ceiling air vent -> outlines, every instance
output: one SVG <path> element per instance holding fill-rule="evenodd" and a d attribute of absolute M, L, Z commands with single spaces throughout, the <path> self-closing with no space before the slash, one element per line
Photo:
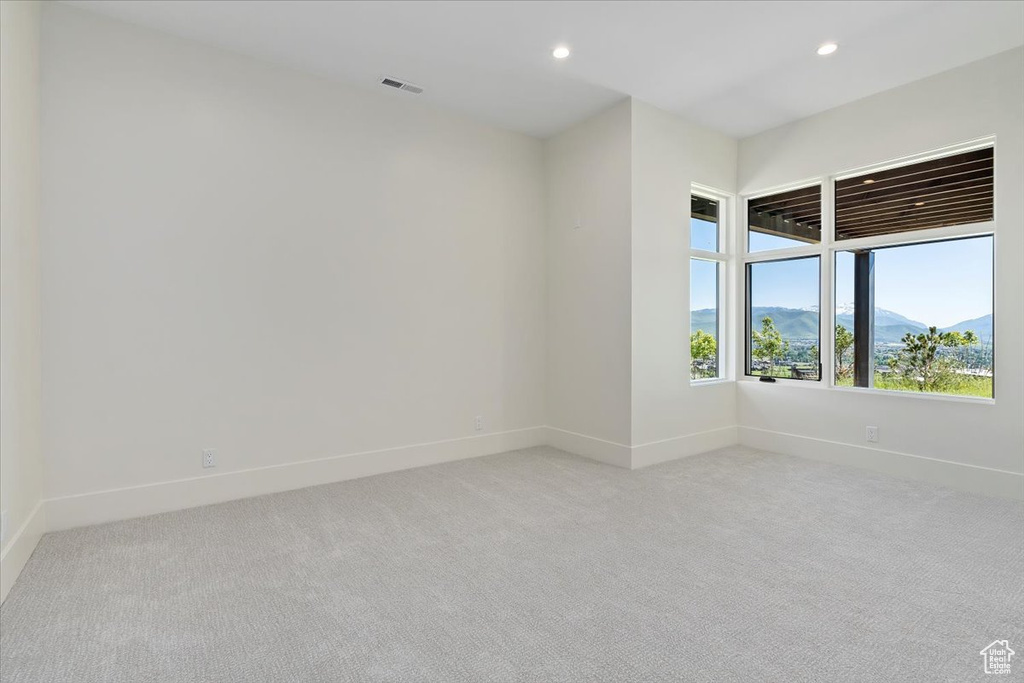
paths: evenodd
<path fill-rule="evenodd" d="M 380 81 L 383 85 L 415 94 L 419 94 L 423 92 L 423 88 L 410 83 L 387 77 L 383 77 Z"/>

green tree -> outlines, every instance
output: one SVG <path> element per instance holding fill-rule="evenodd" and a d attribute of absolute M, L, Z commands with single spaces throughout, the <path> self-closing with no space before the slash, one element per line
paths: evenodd
<path fill-rule="evenodd" d="M 967 350 L 964 360 L 964 364 L 969 368 L 972 364 L 972 355 L 973 347 L 979 342 L 979 338 L 973 330 L 968 330 L 964 332 L 962 337 L 963 343 Z"/>
<path fill-rule="evenodd" d="M 895 368 L 908 380 L 916 383 L 919 391 L 935 391 L 951 384 L 960 363 L 955 357 L 941 354 L 940 350 L 944 348 L 954 349 L 966 345 L 965 336 L 957 332 L 938 332 L 936 327 L 931 326 L 926 334 L 914 335 L 908 332 L 903 338 L 904 348 L 899 351 L 895 358 Z"/>
<path fill-rule="evenodd" d="M 760 331 L 753 331 L 753 347 L 751 353 L 753 357 L 763 362 L 767 362 L 769 366 L 768 375 L 773 377 L 775 361 L 781 359 L 789 349 L 789 343 L 783 340 L 771 317 L 766 316 L 761 320 L 762 326 Z"/>
<path fill-rule="evenodd" d="M 717 377 L 717 342 L 714 336 L 702 330 L 698 330 L 690 335 L 691 378 L 710 377 Z"/>
<path fill-rule="evenodd" d="M 852 350 L 854 343 L 854 335 L 842 325 L 836 325 L 834 346 L 835 356 L 835 376 L 837 384 L 842 379 L 849 377 L 852 373 L 853 365 L 853 356 L 851 352 L 848 362 L 846 354 Z"/>

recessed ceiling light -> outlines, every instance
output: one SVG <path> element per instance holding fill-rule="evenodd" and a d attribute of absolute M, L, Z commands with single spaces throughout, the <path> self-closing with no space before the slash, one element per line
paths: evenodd
<path fill-rule="evenodd" d="M 917 207 L 924 206 L 925 204 L 926 203 L 922 201 L 920 202 L 916 202 L 915 205 Z"/>
<path fill-rule="evenodd" d="M 865 179 L 863 182 L 863 184 L 873 184 L 875 181 L 872 179 Z"/>
<path fill-rule="evenodd" d="M 565 46 L 559 46 L 553 49 L 552 54 L 554 58 L 559 59 L 563 59 L 567 58 L 570 54 L 570 49 Z"/>
<path fill-rule="evenodd" d="M 834 53 L 838 48 L 838 44 L 829 42 L 821 45 L 817 50 L 817 54 L 821 56 L 825 56 Z"/>

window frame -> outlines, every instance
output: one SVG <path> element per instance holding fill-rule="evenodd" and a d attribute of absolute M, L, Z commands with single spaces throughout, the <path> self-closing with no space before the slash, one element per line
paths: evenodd
<path fill-rule="evenodd" d="M 745 261 L 743 269 L 745 299 L 744 308 L 744 335 L 743 339 L 744 361 L 744 377 L 760 382 L 763 375 L 755 375 L 751 373 L 753 360 L 752 351 L 752 337 L 754 329 L 752 317 L 752 279 L 750 275 L 753 265 L 768 263 L 781 263 L 798 260 L 817 258 L 818 262 L 819 296 L 820 297 L 820 281 L 822 277 L 823 268 L 820 255 L 815 254 L 804 254 L 800 255 L 789 255 L 783 258 L 765 259 L 757 259 Z M 821 325 L 821 304 L 819 300 L 819 325 L 817 346 L 819 355 L 818 370 L 818 377 L 814 379 L 804 379 L 788 377 L 773 377 L 775 381 L 782 380 L 800 383 L 821 383 L 823 376 Z"/>
<path fill-rule="evenodd" d="M 744 295 L 741 349 L 740 354 L 743 360 L 742 380 L 760 382 L 760 376 L 750 374 L 751 364 L 751 301 L 749 267 L 753 264 L 767 262 L 779 262 L 815 256 L 819 257 L 819 291 L 818 295 L 819 317 L 819 376 L 817 380 L 808 380 L 788 378 L 774 378 L 793 384 L 821 385 L 825 373 L 824 356 L 825 352 L 822 321 L 825 314 L 821 281 L 825 277 L 824 246 L 827 242 L 832 221 L 825 215 L 832 203 L 832 197 L 827 188 L 828 178 L 811 178 L 742 195 L 743 216 L 748 216 L 749 202 L 766 196 L 819 185 L 821 190 L 822 212 L 821 241 L 816 244 L 798 245 L 776 249 L 751 252 L 749 248 L 749 226 L 744 219 L 743 230 L 738 229 L 742 256 L 742 288 Z"/>
<path fill-rule="evenodd" d="M 855 249 L 867 249 L 871 251 L 882 250 L 889 248 L 898 248 L 982 238 L 990 238 L 992 242 L 992 324 L 993 328 L 992 341 L 993 348 L 992 365 L 993 397 L 976 397 L 953 394 L 946 394 L 935 392 L 914 392 L 891 389 L 878 389 L 874 385 L 872 376 L 870 387 L 849 386 L 840 386 L 835 383 L 835 359 L 833 350 L 831 358 L 832 365 L 829 386 L 842 390 L 852 390 L 857 393 L 864 392 L 877 392 L 889 395 L 927 396 L 933 398 L 961 399 L 971 401 L 993 401 L 995 393 L 995 332 L 996 326 L 995 301 L 996 279 L 995 274 L 996 236 L 994 231 L 971 232 L 966 234 L 954 234 L 922 240 L 903 240 L 902 236 L 915 233 L 898 233 L 902 238 L 898 241 L 889 241 L 883 245 L 872 245 L 862 244 Z M 832 277 L 831 288 L 834 307 L 835 301 L 835 262 L 838 254 L 852 251 L 838 246 L 831 250 L 832 268 Z M 994 226 L 994 221 L 953 227 L 965 227 L 973 228 L 990 224 Z M 834 312 L 829 343 L 834 346 L 835 317 Z M 839 241 L 840 246 L 847 241 Z M 927 231 L 915 231 L 921 233 Z"/>
<path fill-rule="evenodd" d="M 717 301 L 717 324 L 718 376 L 710 378 L 689 378 L 690 386 L 704 386 L 734 381 L 735 376 L 731 350 L 733 349 L 730 296 L 732 291 L 730 284 L 735 266 L 734 234 L 735 195 L 702 184 L 692 183 L 687 200 L 687 272 L 688 312 L 692 301 L 692 263 L 694 259 L 716 263 L 718 284 Z M 718 252 L 693 248 L 690 224 L 692 217 L 689 207 L 692 195 L 718 202 Z M 690 314 L 687 318 L 687 334 L 684 342 L 688 358 L 687 371 L 692 373 L 692 359 L 689 353 L 689 339 L 693 332 Z"/>
<path fill-rule="evenodd" d="M 738 381 L 759 383 L 759 376 L 746 374 L 749 367 L 749 297 L 748 264 L 767 261 L 777 261 L 815 255 L 819 256 L 819 343 L 820 381 L 790 380 L 785 386 L 798 386 L 857 394 L 959 402 L 986 405 L 995 405 L 995 352 L 993 348 L 993 394 L 991 398 L 880 389 L 873 387 L 848 387 L 835 385 L 834 333 L 835 315 L 835 253 L 857 249 L 890 247 L 971 237 L 991 236 L 993 243 L 993 295 L 992 299 L 993 341 L 997 335 L 998 325 L 995 314 L 998 307 L 998 266 L 995 256 L 998 252 L 999 189 L 998 176 L 993 184 L 993 220 L 954 226 L 843 240 L 835 240 L 835 181 L 899 167 L 987 147 L 996 148 L 996 136 L 987 136 L 922 153 L 900 157 L 879 163 L 852 168 L 828 175 L 811 178 L 741 194 L 739 198 L 739 207 L 745 216 L 749 201 L 773 194 L 820 184 L 822 191 L 822 234 L 820 244 L 796 246 L 766 251 L 750 252 L 746 235 L 749 225 L 737 230 L 740 259 L 740 289 L 743 293 L 743 338 L 739 340 L 738 354 L 743 360 L 744 371 L 738 375 Z M 998 148 L 994 152 L 998 163 Z"/>

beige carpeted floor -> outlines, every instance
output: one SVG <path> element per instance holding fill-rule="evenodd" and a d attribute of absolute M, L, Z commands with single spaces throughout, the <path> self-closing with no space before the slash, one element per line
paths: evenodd
<path fill-rule="evenodd" d="M 1024 674 L 1024 506 L 796 458 L 734 448 L 630 472 L 542 447 L 45 536 L 0 612 L 0 677 L 5 683 L 59 681 L 471 681 L 985 681 L 980 650 L 995 639 L 1007 639 L 1019 653 L 1013 676 Z"/>

